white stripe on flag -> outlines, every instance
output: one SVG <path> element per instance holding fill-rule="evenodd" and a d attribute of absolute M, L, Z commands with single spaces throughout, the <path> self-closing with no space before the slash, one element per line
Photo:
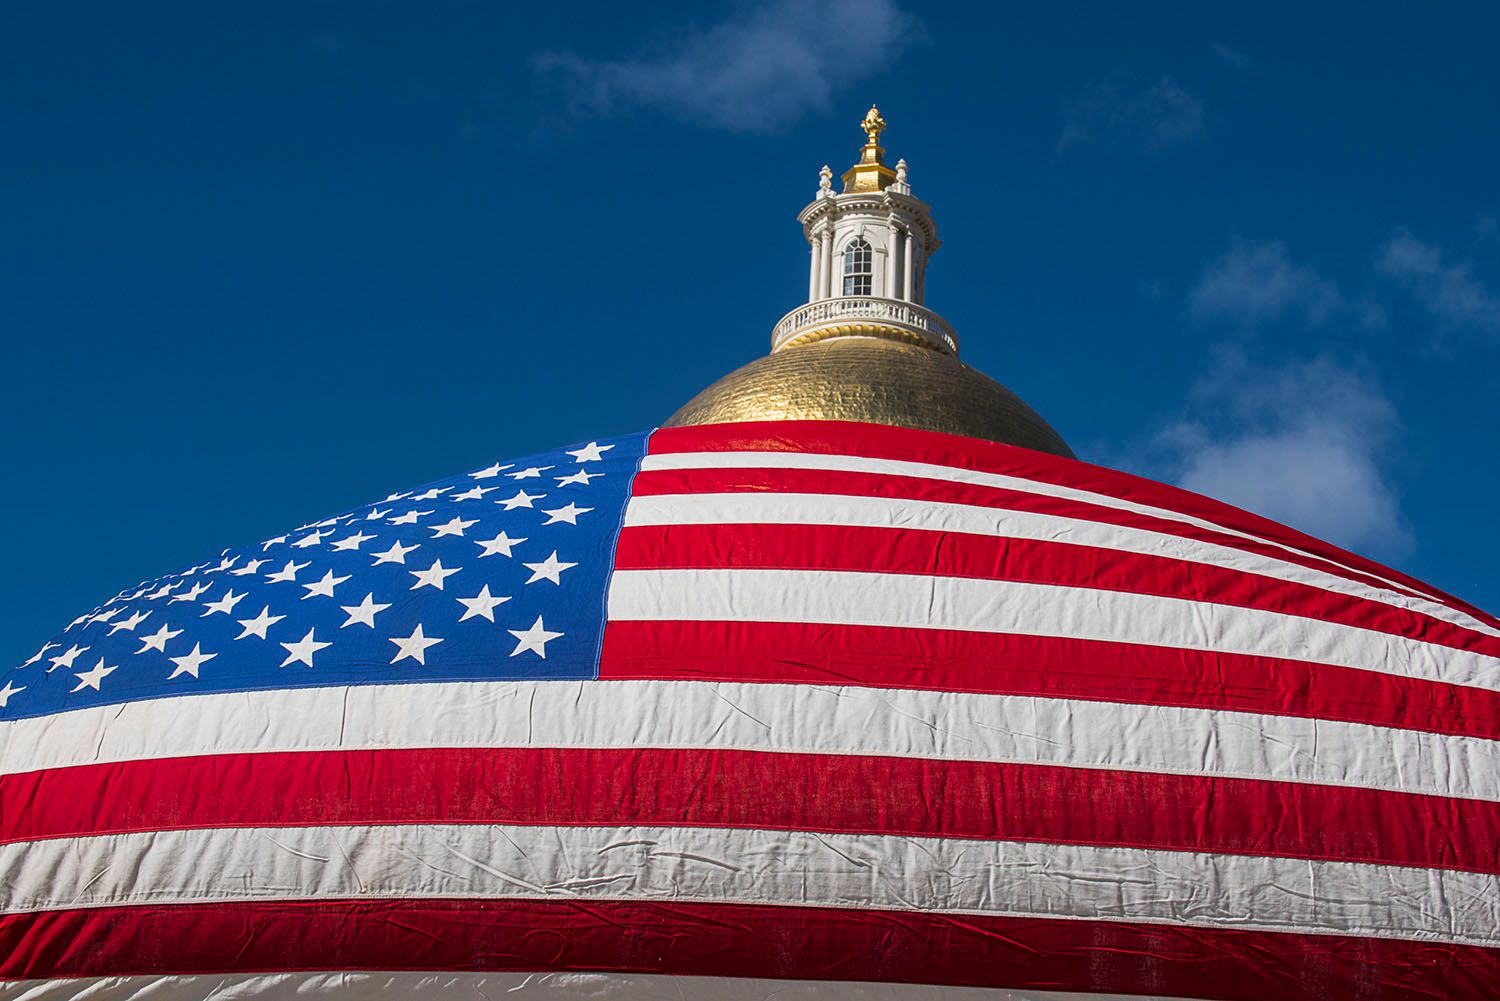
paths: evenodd
<path fill-rule="evenodd" d="M 1311 934 L 1342 934 L 1500 947 L 1500 878 L 1493 874 L 1372 864 L 1085 845 L 694 827 L 497 825 L 379 825 L 338 827 L 188 829 L 57 839 L 0 846 L 0 903 L 9 914 L 94 907 L 290 900 L 509 898 L 572 900 L 617 900 L 851 907 L 930 913 L 1082 919 Z"/>
<path fill-rule="evenodd" d="M 1031 697 L 835 686 L 675 681 L 507 681 L 277 690 L 174 698 L 98 707 L 0 724 L 0 774 L 112 761 L 230 753 L 435 747 L 664 748 L 727 749 L 1007 762 L 1302 782 L 1500 801 L 1500 742 L 1354 723 L 1215 710 Z"/>
<path fill-rule="evenodd" d="M 624 526 L 732 524 L 782 524 L 831 525 L 962 533 L 1089 546 L 1218 567 L 1314 587 L 1337 594 L 1370 600 L 1453 624 L 1493 638 L 1499 632 L 1448 606 L 1365 584 L 1346 577 L 1251 552 L 1159 532 L 1087 520 L 983 506 L 897 498 L 766 491 L 750 493 L 698 493 L 633 496 L 626 509 Z"/>
<path fill-rule="evenodd" d="M 820 570 L 744 569 L 616 570 L 607 599 L 610 620 L 691 620 L 811 623 L 973 631 L 1109 641 L 1300 660 L 1492 690 L 1500 689 L 1500 659 L 1365 629 L 1276 612 L 1124 592 L 1031 583 L 922 575 Z"/>
<path fill-rule="evenodd" d="M 856 456 L 792 452 L 725 451 L 715 452 L 649 454 L 642 459 L 641 471 L 711 468 L 764 468 L 823 469 L 926 478 L 1016 490 L 1033 494 L 1075 500 L 1120 510 L 1189 523 L 1199 527 L 1269 545 L 1290 553 L 1310 555 L 1364 576 L 1382 580 L 1397 592 L 1412 590 L 1409 585 L 1401 585 L 1371 571 L 1352 568 L 1340 562 L 1306 550 L 1185 513 L 1072 487 L 1006 475 L 927 463 Z M 1432 614 L 1446 613 L 1461 625 L 1494 635 L 1500 635 L 1500 630 L 1435 600 L 1423 605 Z"/>
<path fill-rule="evenodd" d="M 1192 1001 L 1134 994 L 1123 995 L 840 981 L 782 980 L 617 973 L 559 972 L 482 973 L 442 972 L 301 971 L 285 973 L 221 975 L 139 976 L 0 982 L 0 1001 L 202 1001 L 254 998 L 270 1001 L 305 1001 L 311 997 L 341 1001 L 448 1001 L 454 997 L 515 1001 L 751 1001 L 1046 1001 Z"/>

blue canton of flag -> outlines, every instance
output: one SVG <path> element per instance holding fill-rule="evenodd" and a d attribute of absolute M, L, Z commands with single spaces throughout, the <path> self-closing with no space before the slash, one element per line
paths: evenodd
<path fill-rule="evenodd" d="M 645 447 L 646 435 L 635 435 L 502 463 L 387 498 L 247 547 L 227 550 L 216 560 L 138 585 L 78 618 L 0 684 L 0 719 L 38 716 L 86 706 L 199 693 L 336 685 L 509 678 L 586 679 L 596 677 L 608 578 L 630 484 Z"/>

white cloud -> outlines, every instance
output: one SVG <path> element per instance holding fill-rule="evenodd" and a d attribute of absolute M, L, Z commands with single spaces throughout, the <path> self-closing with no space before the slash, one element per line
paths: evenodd
<path fill-rule="evenodd" d="M 1251 65 L 1252 60 L 1244 53 L 1221 43 L 1213 43 L 1212 48 L 1215 55 L 1225 63 L 1237 69 L 1245 69 Z"/>
<path fill-rule="evenodd" d="M 1182 487 L 1237 505 L 1351 549 L 1371 551 L 1389 558 L 1407 554 L 1413 543 L 1400 509 L 1399 496 L 1384 466 L 1401 426 L 1394 408 L 1374 380 L 1325 359 L 1278 369 L 1259 369 L 1232 357 L 1194 390 L 1194 409 L 1203 419 L 1185 420 L 1169 426 L 1155 438 L 1159 471 Z"/>
<path fill-rule="evenodd" d="M 1435 318 L 1450 326 L 1473 329 L 1492 334 L 1500 334 L 1500 296 L 1473 276 L 1468 266 L 1446 262 L 1444 252 L 1435 245 L 1424 242 L 1405 231 L 1398 231 L 1383 247 L 1378 263 L 1380 271 L 1408 289 Z"/>
<path fill-rule="evenodd" d="M 1189 308 L 1195 319 L 1225 319 L 1247 327 L 1254 327 L 1290 312 L 1297 313 L 1310 324 L 1322 323 L 1332 313 L 1344 307 L 1344 299 L 1336 283 L 1309 267 L 1293 265 L 1282 241 L 1249 242 L 1235 241 L 1228 252 L 1208 266 L 1189 297 Z M 1376 313 L 1368 312 L 1365 318 L 1367 323 L 1376 321 Z"/>
<path fill-rule="evenodd" d="M 1154 154 L 1202 139 L 1206 134 L 1202 102 L 1167 77 L 1137 93 L 1123 93 L 1115 84 L 1100 84 L 1087 89 L 1064 108 L 1065 123 L 1054 149 L 1060 153 L 1077 146 L 1109 141 L 1138 145 L 1145 152 Z"/>
<path fill-rule="evenodd" d="M 536 70 L 562 90 L 573 114 L 610 115 L 642 108 L 656 109 L 689 122 L 740 132 L 771 132 L 813 110 L 826 110 L 837 93 L 888 65 L 910 44 L 926 39 L 922 23 L 889 0 L 830 0 L 817 4 L 778 0 L 705 28 L 679 30 L 668 45 L 621 60 L 593 60 L 568 52 L 544 52 L 534 59 Z"/>

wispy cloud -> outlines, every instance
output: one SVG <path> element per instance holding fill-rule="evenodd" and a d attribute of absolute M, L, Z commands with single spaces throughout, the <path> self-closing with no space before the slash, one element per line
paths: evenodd
<path fill-rule="evenodd" d="M 1227 45 L 1220 43 L 1214 43 L 1211 48 L 1215 55 L 1223 62 L 1237 69 L 1245 69 L 1251 65 L 1252 61 L 1248 55 Z"/>
<path fill-rule="evenodd" d="M 561 93 L 571 113 L 581 116 L 605 116 L 651 108 L 692 123 L 741 132 L 770 132 L 790 124 L 808 112 L 826 110 L 839 92 L 886 66 L 911 44 L 926 38 L 922 23 L 889 0 L 831 0 L 817 4 L 778 0 L 708 27 L 678 30 L 668 44 L 621 59 L 590 59 L 568 51 L 548 51 L 534 57 L 535 70 Z"/>
<path fill-rule="evenodd" d="M 1436 245 L 1422 241 L 1406 231 L 1398 231 L 1382 247 L 1378 261 L 1379 270 L 1405 288 L 1440 322 L 1451 327 L 1470 329 L 1493 335 L 1500 335 L 1500 295 L 1474 276 L 1469 266 L 1448 261 L 1443 250 Z"/>
<path fill-rule="evenodd" d="M 1189 297 L 1189 309 L 1196 320 L 1226 320 L 1247 327 L 1253 327 L 1294 312 L 1311 324 L 1321 323 L 1344 306 L 1344 298 L 1336 283 L 1312 268 L 1293 264 L 1283 242 L 1276 240 L 1255 242 L 1236 240 L 1225 254 L 1208 265 Z"/>
<path fill-rule="evenodd" d="M 1117 85 L 1109 83 L 1091 86 L 1064 107 L 1064 126 L 1055 146 L 1057 154 L 1075 147 L 1096 143 L 1113 142 L 1134 145 L 1146 153 L 1155 154 L 1205 138 L 1206 129 L 1202 102 L 1168 77 L 1140 91 L 1124 92 Z"/>
<path fill-rule="evenodd" d="M 1274 369 L 1258 368 L 1231 354 L 1193 391 L 1192 417 L 1170 425 L 1154 438 L 1155 471 L 1184 487 L 1245 508 L 1349 548 L 1394 558 L 1407 553 L 1414 544 L 1400 509 L 1399 496 L 1385 468 L 1390 448 L 1402 429 L 1396 411 L 1378 384 L 1370 377 L 1325 359 Z"/>

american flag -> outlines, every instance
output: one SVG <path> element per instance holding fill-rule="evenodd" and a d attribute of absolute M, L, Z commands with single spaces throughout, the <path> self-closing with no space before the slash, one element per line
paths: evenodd
<path fill-rule="evenodd" d="M 130 589 L 76 620 L 0 683 L 0 997 L 183 998 L 325 994 L 354 997 L 542 996 L 963 998 L 1122 995 L 1212 999 L 1495 998 L 1500 984 L 1500 620 L 1404 575 L 1224 504 L 1126 474 L 1009 446 L 874 425 L 798 422 L 669 429 L 496 464 L 315 523 Z"/>

